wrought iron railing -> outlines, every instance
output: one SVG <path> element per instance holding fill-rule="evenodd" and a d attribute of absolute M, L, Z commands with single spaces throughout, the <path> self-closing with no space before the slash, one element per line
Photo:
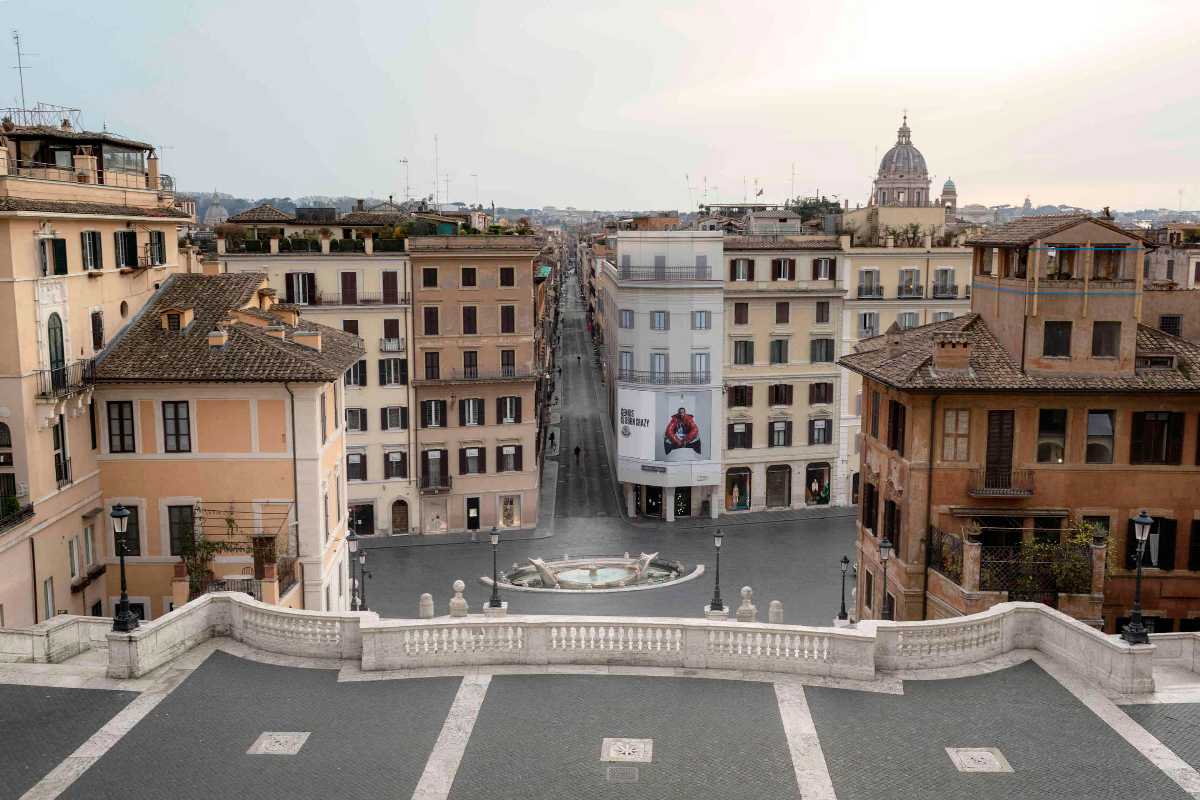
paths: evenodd
<path fill-rule="evenodd" d="M 924 297 L 924 287 L 916 285 L 900 285 L 897 291 L 897 297 L 901 299 L 912 299 Z"/>
<path fill-rule="evenodd" d="M 440 368 L 435 371 L 428 371 L 423 375 L 415 378 L 411 381 L 415 384 L 441 382 L 474 381 L 503 381 L 529 379 L 537 377 L 537 371 L 526 366 L 502 366 L 489 368 Z"/>
<path fill-rule="evenodd" d="M 18 525 L 22 522 L 34 516 L 34 507 L 32 503 L 17 506 L 0 517 L 0 533 L 8 530 Z M 0 497 L 0 503 L 8 502 L 10 498 L 4 497 Z"/>
<path fill-rule="evenodd" d="M 986 467 L 973 470 L 969 475 L 967 493 L 973 497 L 1027 497 L 1034 495 L 1034 471 L 1027 469 L 995 469 Z"/>
<path fill-rule="evenodd" d="M 71 459 L 68 457 L 60 457 L 56 456 L 54 462 L 57 487 L 60 489 L 71 484 L 73 482 L 71 466 Z"/>
<path fill-rule="evenodd" d="M 251 576 L 231 576 L 218 578 L 209 576 L 202 580 L 198 586 L 192 587 L 190 594 L 190 599 L 194 599 L 199 596 L 208 593 L 229 591 L 246 593 L 256 600 L 262 601 L 262 587 L 263 581 L 256 579 Z"/>
<path fill-rule="evenodd" d="M 404 353 L 406 350 L 406 343 L 404 339 L 400 338 L 381 338 L 379 341 L 379 348 L 380 352 L 395 353 Z"/>
<path fill-rule="evenodd" d="M 441 492 L 448 492 L 452 486 L 452 476 L 448 474 L 438 473 L 424 473 L 420 476 L 419 487 L 422 492 L 432 493 Z"/>
<path fill-rule="evenodd" d="M 682 371 L 672 372 L 635 370 L 616 368 L 616 380 L 624 382 L 654 385 L 677 385 L 708 384 L 711 378 L 711 373 L 707 371 Z"/>
<path fill-rule="evenodd" d="M 958 295 L 958 286 L 955 284 L 948 285 L 935 283 L 932 288 L 932 294 L 935 299 L 955 299 Z"/>
<path fill-rule="evenodd" d="M 884 295 L 882 286 L 875 286 L 861 285 L 857 287 L 857 297 L 860 299 L 882 299 Z"/>
<path fill-rule="evenodd" d="M 409 296 L 396 293 L 360 290 L 352 293 L 348 292 L 330 292 L 320 291 L 313 297 L 309 298 L 308 305 L 403 305 L 409 304 Z"/>
<path fill-rule="evenodd" d="M 36 371 L 38 396 L 45 398 L 58 398 L 72 395 L 94 385 L 94 359 L 82 359 L 60 367 Z"/>
<path fill-rule="evenodd" d="M 694 265 L 690 266 L 655 267 L 623 266 L 618 269 L 619 280 L 636 281 L 700 281 L 715 280 L 711 266 L 704 266 Z"/>
<path fill-rule="evenodd" d="M 936 528 L 931 528 L 928 544 L 929 566 L 936 570 L 955 583 L 961 585 L 962 581 L 963 561 L 963 547 L 961 538 L 947 533 Z"/>
<path fill-rule="evenodd" d="M 299 563 L 297 558 L 292 556 L 278 557 L 275 563 L 276 567 L 276 575 L 278 583 L 278 593 L 281 598 L 299 581 L 298 568 Z"/>

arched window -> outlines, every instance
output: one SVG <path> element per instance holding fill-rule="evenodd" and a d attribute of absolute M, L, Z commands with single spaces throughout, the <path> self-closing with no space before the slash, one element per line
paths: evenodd
<path fill-rule="evenodd" d="M 0 449 L 7 449 L 12 447 L 11 431 L 9 427 L 6 423 L 0 422 Z"/>

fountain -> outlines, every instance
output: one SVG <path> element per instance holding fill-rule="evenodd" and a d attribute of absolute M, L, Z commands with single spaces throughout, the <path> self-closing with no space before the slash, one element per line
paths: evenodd
<path fill-rule="evenodd" d="M 702 564 L 690 569 L 680 562 L 658 559 L 658 553 L 641 553 L 636 559 L 627 553 L 623 556 L 592 556 L 572 558 L 565 554 L 561 559 L 548 560 L 532 557 L 524 565 L 516 564 L 499 578 L 500 586 L 506 589 L 539 591 L 616 591 L 653 588 L 690 579 L 704 573 Z M 481 583 L 491 586 L 491 578 L 481 578 Z"/>

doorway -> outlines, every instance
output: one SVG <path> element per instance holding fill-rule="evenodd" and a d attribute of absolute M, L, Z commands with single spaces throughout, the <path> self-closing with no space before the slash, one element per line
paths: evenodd
<path fill-rule="evenodd" d="M 806 505 L 824 505 L 830 502 L 830 467 L 828 463 L 822 462 L 809 464 L 806 468 L 805 483 Z"/>
<path fill-rule="evenodd" d="M 375 534 L 374 513 L 374 504 L 352 504 L 350 507 L 350 526 L 357 536 L 365 536 Z"/>
<path fill-rule="evenodd" d="M 647 516 L 661 518 L 663 515 L 662 503 L 663 499 L 663 492 L 662 487 L 656 486 L 646 486 L 645 512 Z"/>
<path fill-rule="evenodd" d="M 742 467 L 728 470 L 726 476 L 726 510 L 733 511 L 750 509 L 751 469 Z"/>
<path fill-rule="evenodd" d="M 1010 410 L 993 411 L 988 411 L 988 421 L 986 459 L 985 488 L 992 489 L 1011 489 L 1011 481 L 1014 429 L 1014 412 Z"/>
<path fill-rule="evenodd" d="M 691 516 L 692 504 L 692 491 L 691 487 L 676 487 L 674 494 L 674 513 L 675 517 L 686 517 Z"/>
<path fill-rule="evenodd" d="M 62 323 L 60 316 L 56 313 L 51 313 L 48 320 L 48 354 L 52 385 L 55 391 L 66 389 L 65 353 Z"/>
<path fill-rule="evenodd" d="M 767 468 L 766 477 L 766 506 L 771 507 L 786 507 L 790 505 L 791 499 L 791 467 L 786 465 L 772 465 Z"/>
<path fill-rule="evenodd" d="M 466 526 L 468 530 L 480 530 L 480 497 L 466 497 Z"/>
<path fill-rule="evenodd" d="M 391 533 L 394 535 L 409 533 L 409 511 L 407 501 L 402 499 L 398 499 L 393 502 L 391 512 Z"/>

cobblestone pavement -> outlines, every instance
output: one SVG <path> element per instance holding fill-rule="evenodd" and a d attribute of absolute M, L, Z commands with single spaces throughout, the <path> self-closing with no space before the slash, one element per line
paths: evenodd
<path fill-rule="evenodd" d="M 1193 767 L 1200 770 L 1200 703 L 1173 703 L 1166 704 L 1126 705 L 1121 707 L 1132 719 L 1143 727 L 1181 758 Z"/>
<path fill-rule="evenodd" d="M 810 708 L 839 800 L 877 800 L 881 798 L 921 798 L 925 800 L 1012 800 L 1093 800 L 1139 798 L 1186 800 L 1189 796 L 1036 664 L 1028 662 L 992 674 L 940 681 L 905 681 L 903 695 L 886 695 L 820 688 L 806 688 Z M 1012 773 L 959 773 L 945 748 L 998 748 L 1011 766 Z"/>
<path fill-rule="evenodd" d="M 61 761 L 68 756 L 123 707 L 137 697 L 134 692 L 0 684 L 0 799 L 19 797 Z"/>

